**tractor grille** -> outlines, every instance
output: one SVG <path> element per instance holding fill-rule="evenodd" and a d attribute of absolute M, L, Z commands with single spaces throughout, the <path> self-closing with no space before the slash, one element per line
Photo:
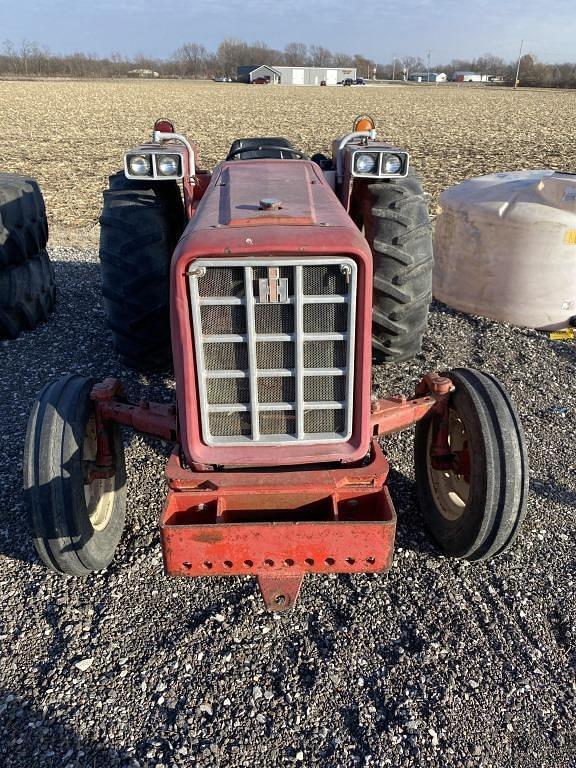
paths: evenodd
<path fill-rule="evenodd" d="M 334 259 L 283 260 L 197 260 L 189 271 L 191 309 L 197 364 L 202 374 L 198 376 L 202 433 L 207 445 L 237 444 L 280 445 L 288 442 L 311 443 L 341 442 L 348 440 L 352 434 L 357 269 L 354 260 L 342 257 Z"/>

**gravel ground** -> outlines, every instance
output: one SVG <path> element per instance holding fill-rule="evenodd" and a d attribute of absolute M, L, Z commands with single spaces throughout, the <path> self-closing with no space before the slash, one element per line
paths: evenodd
<path fill-rule="evenodd" d="M 21 489 L 21 457 L 28 410 L 42 384 L 67 372 L 125 376 L 133 392 L 146 390 L 153 399 L 172 399 L 173 381 L 159 377 L 147 379 L 123 369 L 115 358 L 104 327 L 96 252 L 61 247 L 51 249 L 61 294 L 51 322 L 19 340 L 0 344 L 0 756 L 1 766 L 59 766 L 95 768 L 114 766 L 326 766 L 431 766 L 569 768 L 576 766 L 575 599 L 576 494 L 574 436 L 576 431 L 575 356 L 573 343 L 551 342 L 541 333 L 508 327 L 434 306 L 423 357 L 390 372 L 379 368 L 374 375 L 376 392 L 410 391 L 423 370 L 470 364 L 498 374 L 510 389 L 524 421 L 531 459 L 531 494 L 526 522 L 514 551 L 491 563 L 473 566 L 440 557 L 427 538 L 415 503 L 410 432 L 385 441 L 394 469 L 389 480 L 400 519 L 396 555 L 389 576 L 320 576 L 306 579 L 297 608 L 288 615 L 267 614 L 251 578 L 168 580 L 163 576 L 157 521 L 164 495 L 163 469 L 168 447 L 125 433 L 129 483 L 128 525 L 115 561 L 106 572 L 82 580 L 49 573 L 38 563 L 25 529 Z"/>

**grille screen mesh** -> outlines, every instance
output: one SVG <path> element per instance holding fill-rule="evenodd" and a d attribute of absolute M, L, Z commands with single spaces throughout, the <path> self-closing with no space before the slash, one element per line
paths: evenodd
<path fill-rule="evenodd" d="M 328 259 L 326 263 L 311 264 L 303 260 L 281 265 L 277 275 L 274 263 L 217 263 L 198 261 L 190 276 L 191 308 L 197 356 L 203 359 L 206 376 L 199 376 L 200 414 L 203 434 L 208 444 L 226 444 L 240 441 L 274 445 L 293 439 L 306 442 L 342 440 L 351 435 L 354 349 L 356 266 L 350 259 L 334 262 Z M 237 340 L 218 341 L 218 336 L 237 336 Z M 297 285 L 303 286 L 301 295 L 295 294 Z M 341 339 L 324 338 L 336 334 L 342 335 Z M 270 301 L 271 296 L 279 296 L 279 302 Z M 233 410 L 242 404 L 247 410 Z M 319 369 L 311 376 L 310 369 Z"/>
<path fill-rule="evenodd" d="M 260 377 L 258 380 L 258 394 L 259 402 L 264 403 L 293 403 L 295 400 L 295 379 L 292 377 Z"/>
<path fill-rule="evenodd" d="M 203 330 L 206 335 L 218 335 L 234 333 L 241 334 L 246 333 L 246 316 L 244 307 L 233 305 L 205 306 L 200 306 L 201 317 Z"/>
<path fill-rule="evenodd" d="M 346 392 L 346 376 L 306 376 L 304 379 L 304 400 L 311 402 L 334 401 L 339 402 L 345 400 Z"/>
<path fill-rule="evenodd" d="M 329 368 L 342 367 L 346 365 L 346 344 L 342 341 L 316 341 L 304 342 L 304 368 Z"/>
<path fill-rule="evenodd" d="M 248 352 L 246 343 L 221 342 L 204 344 L 204 352 L 206 368 L 209 370 L 246 370 L 248 366 Z"/>
<path fill-rule="evenodd" d="M 326 332 L 326 328 L 330 328 L 336 332 L 345 332 L 347 327 L 347 304 L 312 304 L 305 304 L 303 308 L 303 319 L 304 333 L 319 333 Z"/>
<path fill-rule="evenodd" d="M 290 369 L 294 367 L 295 359 L 294 342 L 279 342 L 256 342 L 256 357 L 258 369 Z"/>
<path fill-rule="evenodd" d="M 325 266 L 312 266 L 308 267 L 304 270 L 303 289 L 305 295 L 346 295 L 348 292 L 348 284 L 338 265 L 329 265 Z"/>
<path fill-rule="evenodd" d="M 330 410 L 315 410 L 305 411 L 304 418 L 304 426 L 305 432 L 312 433 L 342 433 L 344 430 L 344 414 L 343 410 Z"/>
<path fill-rule="evenodd" d="M 209 417 L 210 429 L 211 433 L 214 437 L 237 436 L 251 436 L 251 422 L 250 415 L 245 412 L 237 412 L 235 413 L 211 413 Z"/>
<path fill-rule="evenodd" d="M 263 435 L 294 435 L 296 432 L 296 416 L 295 412 L 283 411 L 285 412 L 260 412 L 260 429 Z"/>
<path fill-rule="evenodd" d="M 244 270 L 240 267 L 212 267 L 206 271 L 205 275 L 198 278 L 198 292 L 201 297 L 243 297 L 245 288 L 244 279 Z"/>
<path fill-rule="evenodd" d="M 288 304 L 256 304 L 254 308 L 256 334 L 281 334 L 294 332 L 294 317 L 293 306 Z"/>
<path fill-rule="evenodd" d="M 248 378 L 212 378 L 207 380 L 206 385 L 208 403 L 214 405 L 239 403 L 244 404 L 250 402 L 250 384 Z"/>

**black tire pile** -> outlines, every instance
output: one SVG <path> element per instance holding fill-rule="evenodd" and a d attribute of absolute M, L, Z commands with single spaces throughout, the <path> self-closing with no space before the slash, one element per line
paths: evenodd
<path fill-rule="evenodd" d="M 54 306 L 56 293 L 54 274 L 46 249 L 48 228 L 44 201 L 37 182 L 31 178 L 0 172 L 0 339 L 16 339 L 23 330 L 31 330 L 47 319 Z"/>

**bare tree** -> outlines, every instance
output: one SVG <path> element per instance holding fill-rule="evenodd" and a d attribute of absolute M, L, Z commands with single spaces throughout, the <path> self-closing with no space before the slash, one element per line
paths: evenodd
<path fill-rule="evenodd" d="M 283 57 L 285 65 L 290 66 L 305 66 L 309 62 L 308 47 L 305 43 L 291 42 L 286 45 L 284 49 L 284 55 Z"/>
<path fill-rule="evenodd" d="M 18 69 L 18 55 L 13 43 L 9 40 L 4 40 L 2 47 L 2 55 L 5 59 L 8 67 L 8 71 L 16 72 Z"/>
<path fill-rule="evenodd" d="M 186 43 L 176 50 L 173 57 L 178 66 L 180 74 L 185 77 L 197 78 L 205 75 L 207 62 L 209 54 L 204 45 L 196 43 Z"/>
<path fill-rule="evenodd" d="M 403 70 L 404 79 L 408 79 L 409 76 L 412 71 L 425 68 L 424 67 L 421 57 L 409 56 L 403 56 L 400 60 Z"/>
<path fill-rule="evenodd" d="M 310 45 L 310 57 L 312 66 L 319 67 L 331 66 L 333 61 L 333 55 L 329 50 L 319 45 Z"/>
<path fill-rule="evenodd" d="M 219 68 L 223 74 L 230 76 L 235 73 L 237 66 L 251 64 L 254 62 L 246 61 L 249 57 L 247 44 L 240 40 L 232 38 L 227 38 L 220 43 L 217 50 L 216 56 Z"/>
<path fill-rule="evenodd" d="M 19 57 L 22 63 L 23 73 L 27 76 L 29 73 L 29 63 L 35 47 L 34 43 L 25 39 L 21 43 L 19 51 Z"/>
<path fill-rule="evenodd" d="M 490 53 L 486 53 L 474 61 L 474 70 L 480 72 L 481 74 L 494 75 L 504 75 L 508 66 L 503 59 Z"/>
<path fill-rule="evenodd" d="M 357 71 L 357 77 L 370 78 L 374 67 L 375 66 L 373 61 L 368 59 L 359 53 L 354 56 L 354 65 Z"/>
<path fill-rule="evenodd" d="M 355 67 L 355 62 L 354 57 L 348 54 L 341 52 L 336 52 L 332 58 L 332 62 L 334 66 L 347 68 L 348 67 Z"/>

